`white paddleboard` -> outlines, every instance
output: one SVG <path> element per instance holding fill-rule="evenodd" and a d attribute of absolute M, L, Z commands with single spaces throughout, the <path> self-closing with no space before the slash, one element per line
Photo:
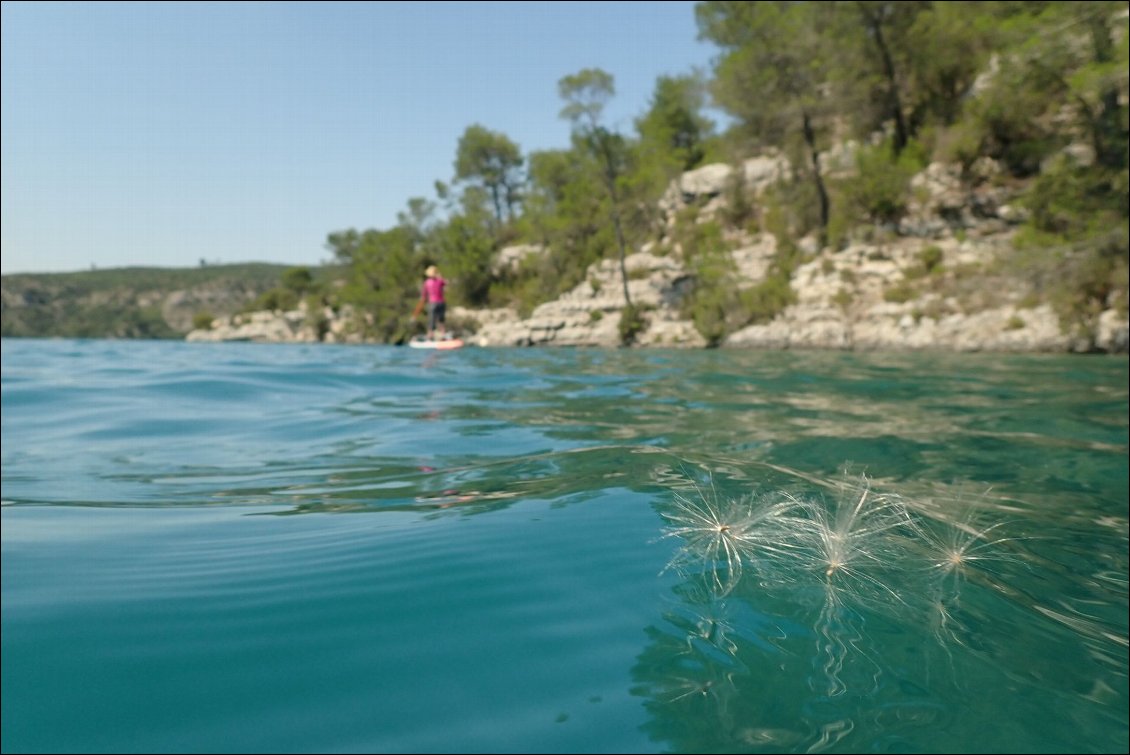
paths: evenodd
<path fill-rule="evenodd" d="M 426 349 L 448 350 L 460 348 L 464 346 L 464 342 L 458 338 L 451 338 L 440 340 L 428 340 L 421 337 L 411 339 L 408 343 L 408 347 Z"/>

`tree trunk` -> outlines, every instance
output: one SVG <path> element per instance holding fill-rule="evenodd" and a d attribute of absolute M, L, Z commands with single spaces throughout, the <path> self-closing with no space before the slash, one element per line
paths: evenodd
<path fill-rule="evenodd" d="M 612 205 L 611 214 L 619 252 L 619 263 L 626 306 L 631 307 L 632 303 L 630 298 L 626 265 L 626 244 L 623 233 L 619 205 L 619 199 L 616 187 L 616 169 L 610 145 L 602 139 L 602 150 L 605 163 L 605 178 L 606 186 Z"/>
<path fill-rule="evenodd" d="M 492 183 L 490 186 L 491 195 L 494 208 L 496 221 L 498 225 L 502 225 L 502 202 L 500 194 L 500 186 L 496 183 Z"/>
<path fill-rule="evenodd" d="M 895 131 L 894 136 L 894 153 L 896 157 L 901 154 L 909 139 L 907 126 L 903 114 L 896 73 L 892 55 L 883 34 L 882 27 L 882 20 L 877 13 L 870 13 L 865 9 L 861 9 L 866 23 L 872 33 L 880 54 L 888 89 L 888 108 L 891 116 L 894 120 Z"/>
<path fill-rule="evenodd" d="M 623 289 L 626 305 L 631 307 L 632 303 L 630 297 L 628 285 L 628 274 L 626 268 L 626 245 L 622 230 L 619 211 L 615 204 L 615 199 L 612 215 L 613 215 L 613 223 L 619 249 L 619 260 Z"/>
<path fill-rule="evenodd" d="M 1127 161 L 1127 131 L 1122 125 L 1120 114 L 1118 89 L 1114 86 L 1108 86 L 1101 91 L 1098 111 L 1091 120 L 1092 141 L 1097 161 L 1105 167 L 1115 169 L 1125 169 Z M 1096 63 L 1103 64 L 1111 62 L 1114 57 L 1113 45 L 1107 20 L 1103 13 L 1091 14 L 1088 19 L 1091 33 L 1093 49 L 1093 57 Z"/>
<path fill-rule="evenodd" d="M 814 131 L 809 114 L 805 110 L 802 114 L 803 120 L 803 135 L 810 152 L 814 179 L 818 193 L 820 208 L 821 242 L 826 242 L 826 237 L 830 216 L 830 203 L 827 191 L 822 176 L 819 158 L 819 152 L 816 145 Z"/>

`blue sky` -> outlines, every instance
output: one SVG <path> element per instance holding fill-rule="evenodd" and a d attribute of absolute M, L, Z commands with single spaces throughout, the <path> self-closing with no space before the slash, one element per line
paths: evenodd
<path fill-rule="evenodd" d="M 612 73 L 617 91 L 605 119 L 627 132 L 646 108 L 658 76 L 708 72 L 719 49 L 697 39 L 693 2 L 525 2 L 57 3 L 5 1 L 2 5 L 1 272 L 54 272 L 139 265 L 174 267 L 252 261 L 312 266 L 327 261 L 326 234 L 340 229 L 391 228 L 410 197 L 434 198 L 434 181 L 450 181 L 458 138 L 471 123 L 508 135 L 525 153 L 568 146 L 568 124 L 559 118 L 558 80 L 589 66 Z"/>

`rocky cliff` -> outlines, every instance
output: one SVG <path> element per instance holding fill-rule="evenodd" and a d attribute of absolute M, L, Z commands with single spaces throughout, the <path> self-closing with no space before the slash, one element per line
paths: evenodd
<path fill-rule="evenodd" d="M 1128 352 L 1128 334 L 1124 291 L 1111 299 L 1086 330 L 1067 329 L 1037 286 L 1006 263 L 1023 211 L 1014 205 L 1019 187 L 991 180 L 1000 168 L 984 159 L 966 176 L 954 165 L 932 164 L 912 180 L 913 200 L 898 225 L 870 228 L 845 245 L 821 248 L 813 237 L 796 240 L 805 260 L 793 271 L 790 282 L 795 301 L 768 320 L 730 332 L 719 345 L 730 348 L 1054 352 Z M 523 318 L 511 310 L 452 310 L 451 320 L 466 324 L 468 341 L 481 346 L 619 346 L 623 342 L 620 321 L 625 305 L 618 261 L 605 260 L 591 266 L 584 282 Z M 642 319 L 632 345 L 698 349 L 708 343 L 685 313 L 684 300 L 696 283 L 678 247 L 652 242 L 626 257 L 629 294 Z M 727 188 L 737 179 L 755 204 L 789 169 L 783 158 L 765 155 L 735 166 L 708 164 L 674 181 L 659 206 L 669 230 L 688 206 L 698 208 L 697 222 L 705 222 L 726 207 Z M 225 340 L 358 342 L 348 322 L 353 313 L 323 312 L 322 338 L 309 325 L 309 312 L 267 313 L 216 321 L 212 328 L 190 332 L 188 340 Z M 735 286 L 753 286 L 764 280 L 779 249 L 772 234 L 732 232 L 727 239 Z M 502 249 L 497 265 L 509 265 L 539 250 L 534 246 Z M 832 155 L 828 166 L 850 165 L 850 155 Z"/>

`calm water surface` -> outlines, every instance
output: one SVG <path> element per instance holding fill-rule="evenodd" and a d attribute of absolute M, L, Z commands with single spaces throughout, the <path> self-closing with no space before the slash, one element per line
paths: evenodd
<path fill-rule="evenodd" d="M 476 349 L 430 354 L 398 348 L 5 339 L 2 343 L 2 746 L 4 752 L 1125 752 L 1128 748 L 1128 364 L 1125 357 Z"/>

